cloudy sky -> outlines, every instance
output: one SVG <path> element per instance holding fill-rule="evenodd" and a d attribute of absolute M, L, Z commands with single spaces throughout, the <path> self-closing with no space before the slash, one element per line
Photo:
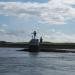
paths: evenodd
<path fill-rule="evenodd" d="M 44 41 L 57 42 L 75 42 L 75 0 L 0 0 L 0 41 L 10 41 L 15 42 L 28 41 L 30 40 L 32 35 L 30 34 L 35 30 L 36 30 L 38 34 L 37 35 L 38 38 L 43 37 Z"/>

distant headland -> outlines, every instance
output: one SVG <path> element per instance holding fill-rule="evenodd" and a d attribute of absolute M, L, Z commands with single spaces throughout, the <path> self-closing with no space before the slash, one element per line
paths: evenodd
<path fill-rule="evenodd" d="M 71 52 L 75 52 L 75 43 L 56 43 L 48 42 L 44 42 L 39 44 L 40 48 L 40 51 L 45 52 Z M 26 48 L 21 51 L 28 51 L 29 46 L 29 42 L 15 42 L 17 43 L 10 42 L 0 41 L 0 47 L 3 48 Z M 74 50 L 70 50 L 68 51 L 68 49 L 72 49 Z"/>

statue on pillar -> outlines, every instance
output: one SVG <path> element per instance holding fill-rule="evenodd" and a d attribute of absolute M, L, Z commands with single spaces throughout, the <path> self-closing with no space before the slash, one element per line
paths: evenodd
<path fill-rule="evenodd" d="M 35 30 L 32 34 L 33 34 L 33 38 L 35 39 L 36 38 L 36 34 L 37 34 Z"/>

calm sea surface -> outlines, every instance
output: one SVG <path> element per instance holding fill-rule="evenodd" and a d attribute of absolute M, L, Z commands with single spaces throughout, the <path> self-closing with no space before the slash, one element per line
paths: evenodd
<path fill-rule="evenodd" d="M 75 75 L 75 53 L 45 53 L 41 52 L 37 54 L 33 53 L 26 52 L 16 51 L 21 49 L 16 48 L 0 48 L 0 75 Z"/>

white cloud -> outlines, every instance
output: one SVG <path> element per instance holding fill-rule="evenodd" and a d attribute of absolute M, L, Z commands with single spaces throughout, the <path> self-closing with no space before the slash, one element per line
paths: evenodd
<path fill-rule="evenodd" d="M 55 31 L 57 30 L 53 29 L 47 32 L 47 33 L 43 35 L 45 41 L 55 42 L 59 42 L 57 43 L 62 42 L 71 43 L 75 43 L 75 34 L 66 34 L 60 31 Z"/>
<path fill-rule="evenodd" d="M 28 41 L 28 37 L 26 32 L 23 30 L 16 31 L 18 30 L 14 31 L 15 30 L 9 30 L 2 28 L 0 28 L 0 41 L 4 41 L 15 42 L 23 42 L 21 41 L 25 42 L 23 41 Z"/>
<path fill-rule="evenodd" d="M 21 18 L 25 18 L 30 17 L 28 18 L 36 16 L 38 18 L 39 16 L 40 20 L 37 22 L 42 23 L 57 24 L 65 24 L 67 20 L 73 20 L 75 17 L 75 8 L 74 8 L 70 5 L 75 4 L 75 0 L 51 0 L 47 3 L 36 3 L 38 2 L 34 3 L 32 3 L 26 2 L 28 3 L 14 2 L 0 2 L 0 15 L 11 16 L 15 16 Z M 59 31 L 57 31 L 54 29 L 53 29 L 48 33 L 44 34 L 44 40 L 55 42 L 75 42 L 75 34 L 71 35 L 63 33 Z M 11 31 L 13 30 L 9 31 L 5 29 L 1 29 L 0 27 L 0 39 L 11 41 L 12 38 L 12 41 L 21 41 L 27 38 L 28 40 L 28 37 L 25 37 L 25 32 L 23 31 Z M 3 28 L 5 28 L 9 25 L 4 24 L 0 26 Z"/>
<path fill-rule="evenodd" d="M 2 24 L 2 27 L 8 27 L 8 25 L 6 24 Z"/>
<path fill-rule="evenodd" d="M 70 19 L 75 18 L 75 8 L 74 8 L 70 5 L 67 4 L 70 3 L 70 4 L 74 3 L 75 0 L 51 0 L 47 3 L 36 3 L 38 2 L 34 3 L 26 2 L 27 3 L 17 2 L 0 2 L 0 15 L 11 16 L 13 16 L 22 17 L 20 18 L 25 17 L 23 18 L 28 17 L 30 17 L 33 16 L 31 17 L 35 16 L 39 17 L 41 21 L 44 21 L 46 23 L 61 24 L 65 24 L 66 20 Z M 67 18 L 68 17 L 70 18 Z"/>
<path fill-rule="evenodd" d="M 45 41 L 54 42 L 58 42 L 58 43 L 62 42 L 71 43 L 75 43 L 75 34 L 68 34 L 61 32 L 63 31 L 58 31 L 54 29 L 47 31 L 43 33 L 38 34 L 37 38 L 38 37 L 39 39 L 41 35 L 42 36 L 44 40 Z M 28 35 L 28 32 L 24 31 L 20 30 L 22 31 L 12 31 L 11 29 L 11 31 L 4 29 L 0 29 L 0 41 L 4 41 L 2 40 L 8 41 L 17 42 L 18 40 L 18 42 L 22 41 L 20 42 L 25 41 L 29 41 L 28 38 L 31 39 L 30 37 L 32 36 L 30 36 L 31 34 Z"/>
<path fill-rule="evenodd" d="M 2 34 L 6 32 L 5 29 L 0 29 L 0 33 L 2 33 Z"/>
<path fill-rule="evenodd" d="M 75 0 L 64 0 L 64 3 L 71 4 L 75 4 Z"/>

